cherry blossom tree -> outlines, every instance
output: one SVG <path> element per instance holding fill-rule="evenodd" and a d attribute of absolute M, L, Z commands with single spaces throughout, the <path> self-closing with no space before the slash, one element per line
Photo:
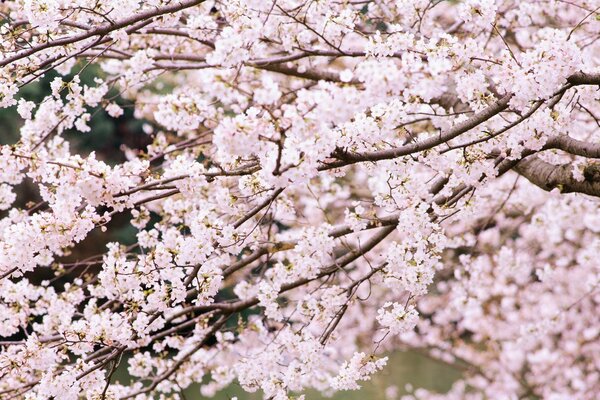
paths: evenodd
<path fill-rule="evenodd" d="M 15 109 L 22 120 L 18 141 L 0 147 L 0 395 L 1 399 L 183 399 L 182 391 L 197 382 L 207 397 L 235 382 L 248 392 L 262 391 L 267 399 L 295 398 L 310 388 L 329 393 L 357 389 L 387 364 L 385 354 L 398 349 L 417 351 L 461 370 L 463 376 L 446 395 L 417 389 L 406 399 L 596 399 L 600 392 L 600 202 L 600 0 L 363 0 L 8 0 L 0 3 L 0 107 Z M 112 165 L 95 153 L 79 152 L 65 134 L 94 135 L 92 117 L 99 112 L 116 119 L 129 109 L 143 122 L 150 144 L 141 149 L 123 147 L 124 162 Z M 110 234 L 111 220 L 125 214 L 137 232 L 134 246 L 111 241 L 100 255 L 66 262 L 92 232 Z M 43 101 L 33 102 L 21 89 L 53 76 Z M 127 385 L 113 378 L 116 368 L 126 368 L 133 381 Z M 42 201 L 32 204 L 20 188 L 33 185 Z M 95 67 L 93 84 L 83 83 L 80 74 Z M 39 280 L 40 271 L 54 278 Z"/>

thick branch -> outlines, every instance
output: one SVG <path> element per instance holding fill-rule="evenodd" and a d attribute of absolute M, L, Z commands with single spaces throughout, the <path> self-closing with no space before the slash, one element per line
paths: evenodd
<path fill-rule="evenodd" d="M 575 192 L 600 197 L 600 168 L 594 165 L 591 165 L 585 168 L 584 173 L 585 178 L 582 182 L 575 180 L 572 174 L 573 166 L 569 164 L 563 165 L 554 165 L 542 160 L 537 156 L 533 155 L 519 162 L 513 169 L 538 187 L 548 191 L 558 188 L 561 193 L 570 193 Z"/>
<path fill-rule="evenodd" d="M 550 137 L 543 149 L 559 149 L 571 154 L 588 158 L 600 158 L 600 144 L 587 142 L 572 138 L 566 135 Z"/>
<path fill-rule="evenodd" d="M 567 79 L 568 82 L 574 85 L 600 85 L 600 73 L 585 73 L 580 71 L 571 75 Z"/>

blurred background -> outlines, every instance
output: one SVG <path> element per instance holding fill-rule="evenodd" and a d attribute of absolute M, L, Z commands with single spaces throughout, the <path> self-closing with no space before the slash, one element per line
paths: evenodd
<path fill-rule="evenodd" d="M 375 374 L 372 380 L 362 384 L 361 390 L 340 392 L 331 397 L 326 397 L 315 391 L 309 391 L 305 393 L 306 400 L 319 400 L 323 399 L 342 400 L 393 400 L 414 390 L 421 388 L 440 393 L 444 393 L 448 391 L 454 381 L 460 378 L 459 372 L 455 369 L 414 352 L 400 352 L 390 355 L 387 366 L 380 372 Z M 210 399 L 227 400 L 236 397 L 240 400 L 263 400 L 262 392 L 249 394 L 244 391 L 235 383 L 220 392 Z M 187 400 L 200 400 L 207 399 L 200 394 L 199 385 L 193 385 L 184 392 Z M 125 368 L 121 368 L 115 379 L 122 382 L 128 379 Z"/>

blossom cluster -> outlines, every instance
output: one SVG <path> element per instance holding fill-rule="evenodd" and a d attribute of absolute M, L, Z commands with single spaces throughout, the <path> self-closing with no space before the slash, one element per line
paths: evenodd
<path fill-rule="evenodd" d="M 18 123 L 17 139 L 0 131 L 0 397 L 20 399 L 180 399 L 197 383 L 203 396 L 211 397 L 232 384 L 280 400 L 314 389 L 326 394 L 358 388 L 386 366 L 388 352 L 416 350 L 459 370 L 462 375 L 444 395 L 414 389 L 405 399 L 522 398 L 595 399 L 600 387 L 600 277 L 599 254 L 600 140 L 600 27 L 597 0 L 563 1 L 466 0 L 453 2 L 417 0 L 342 1 L 184 0 L 9 0 L 0 2 L 0 110 Z M 116 121 L 135 119 L 144 144 L 86 148 L 80 144 L 98 136 L 96 115 Z M 134 378 L 129 383 L 114 377 L 124 372 Z M 100 242 L 100 254 L 89 250 Z"/>

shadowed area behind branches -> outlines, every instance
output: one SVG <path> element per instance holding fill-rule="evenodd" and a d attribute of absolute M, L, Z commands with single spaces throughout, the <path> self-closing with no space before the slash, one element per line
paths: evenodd
<path fill-rule="evenodd" d="M 143 149 L 152 142 L 152 137 L 143 131 L 142 126 L 147 122 L 134 118 L 132 109 L 127 107 L 128 102 L 119 96 L 116 101 L 123 106 L 124 114 L 118 118 L 111 118 L 103 109 L 98 108 L 94 110 L 89 124 L 92 131 L 85 133 L 67 131 L 63 135 L 70 143 L 73 150 L 82 155 L 86 155 L 93 151 L 98 159 L 103 161 L 110 165 L 115 165 L 124 161 L 125 157 L 123 151 L 126 148 L 134 151 Z M 104 252 L 106 243 L 116 241 L 126 245 L 134 243 L 136 230 L 130 225 L 128 217 L 124 215 L 117 215 L 115 219 L 109 223 L 107 232 L 94 231 L 87 237 L 82 245 L 74 249 L 71 254 L 60 261 L 70 263 Z M 17 112 L 16 106 L 0 110 L 0 144 L 15 144 L 18 140 L 21 119 Z M 58 74 L 51 70 L 42 79 L 24 87 L 18 96 L 39 104 L 45 97 L 51 94 L 50 83 Z M 37 186 L 26 180 L 16 188 L 18 192 L 16 207 L 25 208 L 27 203 L 34 204 L 38 203 L 40 199 Z M 86 67 L 79 76 L 83 84 L 92 84 L 95 76 L 103 76 L 102 70 L 94 65 Z M 49 278 L 48 276 L 39 276 L 45 272 L 38 269 L 28 276 L 36 281 Z M 0 211 L 0 218 L 4 216 L 9 211 Z M 73 75 L 68 75 L 66 79 L 71 79 Z M 76 67 L 73 71 L 81 69 Z"/>

